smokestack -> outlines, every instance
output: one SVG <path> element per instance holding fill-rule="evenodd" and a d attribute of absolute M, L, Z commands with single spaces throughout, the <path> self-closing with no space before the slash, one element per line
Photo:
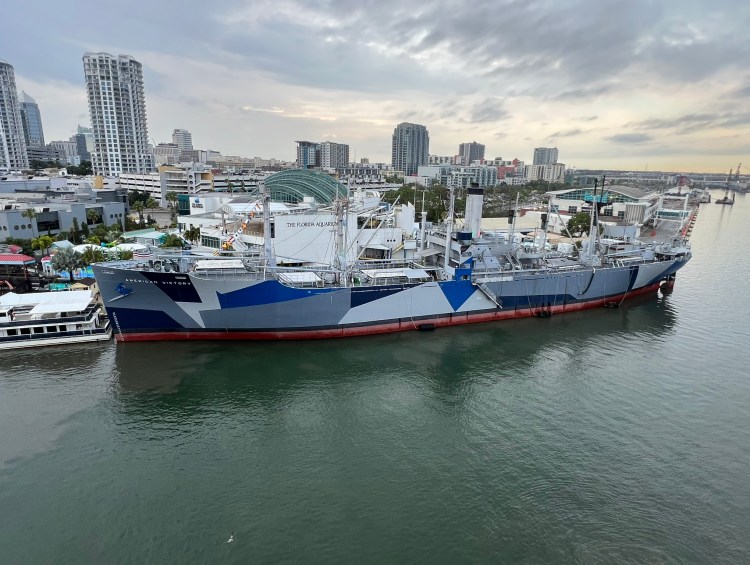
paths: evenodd
<path fill-rule="evenodd" d="M 472 183 L 467 190 L 465 218 L 465 225 L 464 229 L 471 232 L 473 238 L 479 237 L 481 230 L 481 222 L 483 206 L 483 199 L 484 189 L 479 187 L 478 183 Z"/>

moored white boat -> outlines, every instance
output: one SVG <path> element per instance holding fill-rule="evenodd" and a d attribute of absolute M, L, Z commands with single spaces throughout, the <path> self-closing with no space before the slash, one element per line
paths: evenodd
<path fill-rule="evenodd" d="M 21 294 L 9 293 L 0 297 L 0 350 L 13 349 L 86 342 L 110 340 L 112 334 L 109 322 L 104 316 L 102 309 L 89 290 Z"/>

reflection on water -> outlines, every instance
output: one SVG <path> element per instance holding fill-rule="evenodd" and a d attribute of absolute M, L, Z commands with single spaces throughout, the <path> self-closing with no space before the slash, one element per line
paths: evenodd
<path fill-rule="evenodd" d="M 4 465 L 24 457 L 47 450 L 67 427 L 74 415 L 95 403 L 107 390 L 100 376 L 109 374 L 114 361 L 114 353 L 111 343 L 90 343 L 63 346 L 7 351 L 0 352 L 0 445 L 0 469 Z"/>
<path fill-rule="evenodd" d="M 134 393 L 175 393 L 184 388 L 188 398 L 199 392 L 207 402 L 214 396 L 230 395 L 233 402 L 242 402 L 249 398 L 282 395 L 301 387 L 331 385 L 347 381 L 362 381 L 382 375 L 407 373 L 453 386 L 471 377 L 471 367 L 492 366 L 501 374 L 506 366 L 515 374 L 520 367 L 531 365 L 539 355 L 561 348 L 577 352 L 592 342 L 616 348 L 619 341 L 636 339 L 657 342 L 672 331 L 676 317 L 668 298 L 650 296 L 636 298 L 623 304 L 619 309 L 599 309 L 541 319 L 536 318 L 442 329 L 431 332 L 413 332 L 337 340 L 268 342 L 219 342 L 131 343 L 119 344 L 116 349 L 113 387 L 124 404 L 142 402 L 143 396 Z"/>

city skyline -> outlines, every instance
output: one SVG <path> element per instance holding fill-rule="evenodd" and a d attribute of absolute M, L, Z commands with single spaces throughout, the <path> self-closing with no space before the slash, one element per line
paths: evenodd
<path fill-rule="evenodd" d="M 368 157 L 373 162 L 389 162 L 393 128 L 402 121 L 424 124 L 430 132 L 431 154 L 454 155 L 457 144 L 472 138 L 486 146 L 486 157 L 531 161 L 534 147 L 560 147 L 568 167 L 723 173 L 750 159 L 750 113 L 746 110 L 750 89 L 750 74 L 743 62 L 750 51 L 750 40 L 741 28 L 750 15 L 750 8 L 740 1 L 722 1 L 708 9 L 699 2 L 594 2 L 476 3 L 469 9 L 460 3 L 437 2 L 414 8 L 389 1 L 352 7 L 344 2 L 302 3 L 294 1 L 223 4 L 209 14 L 189 2 L 180 10 L 137 2 L 125 18 L 112 18 L 82 34 L 75 13 L 92 9 L 74 0 L 71 11 L 41 10 L 37 18 L 27 18 L 19 0 L 12 0 L 3 10 L 7 21 L 0 42 L 0 57 L 15 67 L 17 87 L 36 99 L 44 119 L 45 138 L 68 139 L 78 123 L 89 124 L 81 57 L 85 51 L 129 54 L 143 65 L 150 143 L 168 142 L 175 127 L 191 131 L 197 147 L 234 155 L 274 157 L 294 161 L 294 139 L 311 139 L 348 143 L 352 158 Z"/>

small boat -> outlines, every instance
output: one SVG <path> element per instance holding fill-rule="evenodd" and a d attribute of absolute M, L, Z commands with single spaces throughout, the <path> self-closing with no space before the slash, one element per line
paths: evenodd
<path fill-rule="evenodd" d="M 45 292 L 22 294 L 11 292 L 0 297 L 0 350 L 95 341 L 105 341 L 111 338 L 112 333 L 109 321 L 105 317 L 101 306 L 97 301 L 90 290 L 77 291 Z"/>

